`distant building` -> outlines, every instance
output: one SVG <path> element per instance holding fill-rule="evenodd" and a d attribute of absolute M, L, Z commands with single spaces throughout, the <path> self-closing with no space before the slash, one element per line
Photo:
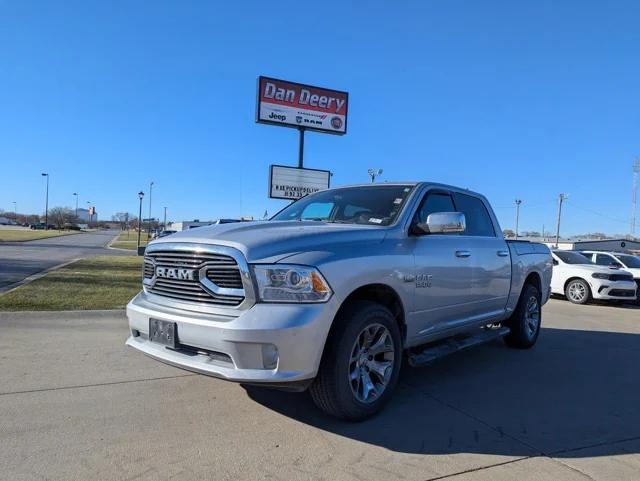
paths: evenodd
<path fill-rule="evenodd" d="M 77 209 L 77 213 L 78 221 L 81 222 L 88 223 L 90 220 L 89 209 L 79 208 Z"/>
<path fill-rule="evenodd" d="M 561 240 L 558 244 L 558 248 L 562 250 L 590 250 L 611 251 L 626 252 L 635 254 L 640 253 L 640 241 L 624 239 L 605 239 L 601 240 L 583 240 L 573 241 Z M 544 243 L 553 249 L 555 246 L 555 242 L 546 242 Z"/>

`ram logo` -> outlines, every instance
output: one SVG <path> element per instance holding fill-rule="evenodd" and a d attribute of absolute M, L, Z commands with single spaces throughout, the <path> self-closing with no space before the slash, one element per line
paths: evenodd
<path fill-rule="evenodd" d="M 158 266 L 156 269 L 156 277 L 183 280 L 195 280 L 195 270 L 191 269 L 183 268 L 167 267 Z"/>

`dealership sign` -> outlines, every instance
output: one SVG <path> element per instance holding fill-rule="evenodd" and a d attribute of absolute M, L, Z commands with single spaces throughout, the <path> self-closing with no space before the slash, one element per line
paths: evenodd
<path fill-rule="evenodd" d="M 271 198 L 295 200 L 312 193 L 329 188 L 330 180 L 330 172 L 326 170 L 322 170 L 290 167 L 278 165 L 270 165 L 270 172 L 269 195 Z"/>
<path fill-rule="evenodd" d="M 256 122 L 266 123 L 341 135 L 346 133 L 347 127 L 348 93 L 260 76 L 258 80 L 257 105 Z"/>

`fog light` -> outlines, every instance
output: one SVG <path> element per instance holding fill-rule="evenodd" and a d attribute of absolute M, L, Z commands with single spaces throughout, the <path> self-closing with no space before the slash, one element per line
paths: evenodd
<path fill-rule="evenodd" d="M 265 369 L 274 369 L 277 367 L 278 359 L 278 350 L 276 346 L 272 344 L 262 344 L 262 351 L 263 365 Z"/>

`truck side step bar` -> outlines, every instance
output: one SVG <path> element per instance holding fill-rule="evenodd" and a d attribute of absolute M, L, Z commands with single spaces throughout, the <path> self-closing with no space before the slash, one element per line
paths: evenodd
<path fill-rule="evenodd" d="M 449 338 L 409 351 L 408 358 L 409 364 L 413 367 L 422 366 L 430 363 L 440 358 L 459 351 L 481 344 L 485 343 L 504 336 L 510 332 L 509 327 L 499 327 L 501 328 L 481 329 L 479 333 L 474 335 L 456 336 Z"/>

